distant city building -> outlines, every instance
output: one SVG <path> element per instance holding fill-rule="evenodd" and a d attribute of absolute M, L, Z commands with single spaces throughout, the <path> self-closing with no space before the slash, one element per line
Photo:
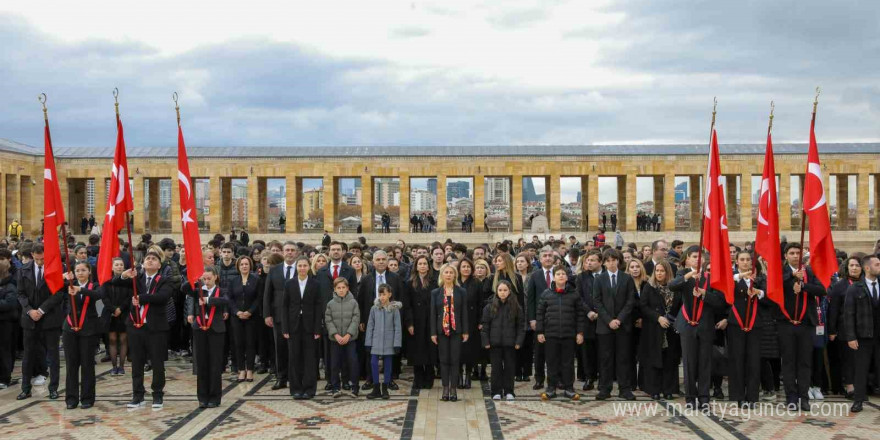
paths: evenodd
<path fill-rule="evenodd" d="M 465 180 L 466 181 L 456 181 L 447 183 L 447 192 L 446 197 L 447 201 L 452 201 L 453 199 L 464 198 L 470 198 L 470 182 Z"/>
<path fill-rule="evenodd" d="M 376 179 L 375 183 L 374 204 L 386 208 L 390 206 L 399 206 L 399 201 L 400 183 L 399 179 L 384 178 L 380 179 Z"/>
<path fill-rule="evenodd" d="M 509 204 L 510 200 L 510 182 L 508 178 L 486 178 L 485 181 L 484 190 L 486 201 L 490 203 L 496 203 Z"/>
<path fill-rule="evenodd" d="M 432 212 L 436 211 L 437 207 L 437 198 L 436 194 L 429 191 L 421 190 L 415 190 L 410 192 L 410 208 L 412 212 L 423 212 L 427 211 Z"/>

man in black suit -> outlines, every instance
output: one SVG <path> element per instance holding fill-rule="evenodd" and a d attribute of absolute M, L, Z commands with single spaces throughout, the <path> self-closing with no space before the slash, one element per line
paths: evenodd
<path fill-rule="evenodd" d="M 806 411 L 810 409 L 808 392 L 811 383 L 813 342 L 818 322 L 817 308 L 818 298 L 826 294 L 826 290 L 818 281 L 809 267 L 804 266 L 797 268 L 802 250 L 800 244 L 792 242 L 786 246 L 785 255 L 787 263 L 783 267 L 783 280 L 784 308 L 778 308 L 777 324 L 782 362 L 783 383 L 786 395 L 786 405 L 796 407 L 799 399 L 801 408 Z"/>
<path fill-rule="evenodd" d="M 282 302 L 282 309 L 286 315 L 281 325 L 284 339 L 288 342 L 288 352 L 291 358 L 290 393 L 295 400 L 306 400 L 315 397 L 318 371 L 317 352 L 317 340 L 321 338 L 323 324 L 322 320 L 326 306 L 320 287 L 313 276 L 308 277 L 304 280 L 300 280 L 295 274 L 293 279 L 286 281 L 284 296 Z M 300 257 L 296 262 L 297 266 L 304 265 L 307 270 L 310 261 L 305 257 Z"/>
<path fill-rule="evenodd" d="M 51 292 L 45 282 L 44 249 L 42 244 L 36 244 L 32 251 L 33 260 L 19 270 L 18 289 L 18 300 L 22 310 L 20 322 L 23 330 L 24 353 L 22 363 L 22 377 L 21 392 L 17 397 L 18 401 L 31 397 L 31 381 L 35 363 L 44 359 L 42 353 L 47 353 L 49 364 L 49 399 L 58 399 L 59 373 L 59 343 L 63 318 L 62 301 L 66 297 L 65 292 L 57 293 Z"/>
<path fill-rule="evenodd" d="M 401 301 L 402 285 L 400 277 L 396 274 L 388 270 L 388 254 L 382 250 L 378 250 L 373 255 L 373 260 L 374 271 L 361 279 L 357 296 L 360 312 L 360 330 L 358 342 L 358 346 L 361 353 L 361 371 L 367 376 L 363 389 L 369 389 L 373 387 L 372 380 L 370 354 L 364 347 L 366 331 L 366 327 L 374 301 L 378 298 L 378 288 L 383 284 L 390 285 L 392 294 L 392 300 Z M 393 373 L 399 376 L 400 366 L 400 355 L 395 355 L 393 359 Z M 389 389 L 395 390 L 399 388 L 393 381 L 389 385 Z"/>
<path fill-rule="evenodd" d="M 332 241 L 329 245 L 328 255 L 330 259 L 329 264 L 318 271 L 316 277 L 318 281 L 322 297 L 322 302 L 325 307 L 332 298 L 334 294 L 333 283 L 338 277 L 342 277 L 346 279 L 350 288 L 355 293 L 358 289 L 357 284 L 357 280 L 354 268 L 353 268 L 342 260 L 344 253 L 344 243 L 337 241 Z M 323 340 L 323 350 L 325 366 L 325 378 L 331 378 L 330 339 L 325 333 Z M 342 369 L 342 379 L 343 387 L 349 387 L 350 381 L 347 375 L 349 370 L 346 363 Z M 324 389 L 328 391 L 332 388 L 329 379 Z M 362 389 L 366 390 L 370 389 L 365 385 Z"/>
<path fill-rule="evenodd" d="M 143 263 L 143 272 L 138 274 L 135 268 L 127 270 L 109 282 L 117 286 L 132 286 L 131 278 L 136 278 L 137 293 L 132 299 L 132 310 L 126 323 L 129 345 L 129 354 L 132 360 L 132 371 L 133 393 L 132 400 L 126 405 L 130 408 L 137 408 L 144 405 L 145 388 L 143 383 L 145 362 L 149 359 L 152 367 L 152 408 L 160 410 L 163 406 L 165 379 L 165 369 L 164 365 L 167 355 L 168 332 L 170 327 L 166 315 L 166 306 L 176 288 L 170 279 L 159 274 L 162 256 L 155 252 L 150 251 L 145 255 Z"/>
<path fill-rule="evenodd" d="M 288 241 L 283 244 L 282 251 L 284 262 L 272 268 L 267 277 L 263 299 L 263 315 L 266 326 L 273 328 L 275 344 L 276 374 L 276 381 L 271 390 L 286 388 L 289 374 L 289 366 L 288 345 L 283 335 L 282 326 L 286 314 L 283 308 L 283 302 L 285 291 L 285 282 L 297 277 L 295 264 L 298 254 L 298 248 L 295 242 Z"/>
<path fill-rule="evenodd" d="M 880 377 L 880 345 L 877 340 L 880 335 L 880 278 L 880 258 L 876 255 L 870 255 L 863 258 L 861 262 L 864 275 L 863 279 L 851 285 L 847 291 L 844 306 L 844 314 L 843 337 L 847 342 L 850 349 L 855 350 L 854 402 L 850 411 L 855 412 L 862 411 L 863 402 L 867 401 L 866 392 L 868 375 L 870 366 L 873 360 L 875 377 Z"/>
<path fill-rule="evenodd" d="M 553 265 L 555 260 L 555 256 L 553 250 L 550 246 L 545 246 L 540 250 L 539 259 L 541 266 L 539 270 L 534 270 L 530 275 L 526 283 L 526 291 L 527 311 L 531 333 L 530 337 L 536 338 L 535 332 L 537 323 L 536 316 L 538 300 L 546 289 L 554 289 L 553 282 Z M 535 338 L 533 343 L 534 351 L 534 363 L 535 379 L 534 390 L 539 390 L 544 388 L 545 374 L 545 344 L 539 344 Z M 519 381 L 524 378 L 518 378 Z"/>
<path fill-rule="evenodd" d="M 645 271 L 646 274 L 649 278 L 653 273 L 654 267 L 659 262 L 667 259 L 669 250 L 667 242 L 661 239 L 653 242 L 651 246 L 652 252 L 652 256 L 651 260 L 644 263 Z"/>
<path fill-rule="evenodd" d="M 599 345 L 600 368 L 598 400 L 604 400 L 610 397 L 614 377 L 618 378 L 619 396 L 627 400 L 635 400 L 632 390 L 632 380 L 630 376 L 632 369 L 632 330 L 633 326 L 632 313 L 636 303 L 634 282 L 631 276 L 619 269 L 619 262 L 623 259 L 619 250 L 609 249 L 603 255 L 606 271 L 594 280 L 592 288 L 593 302 L 599 316 L 596 329 Z"/>

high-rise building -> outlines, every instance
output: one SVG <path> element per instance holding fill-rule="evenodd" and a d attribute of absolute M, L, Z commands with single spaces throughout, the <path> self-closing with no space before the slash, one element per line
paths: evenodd
<path fill-rule="evenodd" d="M 385 178 L 380 178 L 375 180 L 374 204 L 386 208 L 390 206 L 399 206 L 399 199 L 400 183 L 399 179 Z"/>
<path fill-rule="evenodd" d="M 688 182 L 686 181 L 674 186 L 675 195 L 674 197 L 675 202 L 679 202 L 689 200 Z"/>
<path fill-rule="evenodd" d="M 536 192 L 533 181 L 534 178 L 527 177 L 523 179 L 523 202 L 544 202 L 545 199 L 543 194 L 539 196 Z"/>
<path fill-rule="evenodd" d="M 459 198 L 470 198 L 470 182 L 466 180 L 461 181 L 447 182 L 447 193 L 446 197 L 448 201 Z"/>
<path fill-rule="evenodd" d="M 510 200 L 510 181 L 506 178 L 485 178 L 485 197 L 487 202 L 492 203 L 498 203 L 509 204 Z"/>
<path fill-rule="evenodd" d="M 302 197 L 302 207 L 303 219 L 309 218 L 309 214 L 315 211 L 323 210 L 323 188 L 316 188 L 310 190 L 304 191 Z"/>
<path fill-rule="evenodd" d="M 437 179 L 435 178 L 430 178 L 428 179 L 427 180 L 427 191 L 436 194 L 437 192 Z"/>
<path fill-rule="evenodd" d="M 412 212 L 419 213 L 427 211 L 431 212 L 436 211 L 437 205 L 437 198 L 435 193 L 423 190 L 415 190 L 410 193 L 410 208 Z"/>

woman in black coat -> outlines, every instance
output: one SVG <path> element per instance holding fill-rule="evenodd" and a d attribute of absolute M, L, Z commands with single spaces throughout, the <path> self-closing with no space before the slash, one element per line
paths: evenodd
<path fill-rule="evenodd" d="M 844 302 L 848 288 L 854 283 L 861 280 L 863 271 L 859 258 L 849 256 L 841 265 L 839 274 L 840 278 L 831 288 L 829 306 L 827 314 L 828 335 L 830 340 L 828 353 L 831 373 L 831 389 L 833 394 L 840 394 L 852 398 L 854 391 L 854 381 L 855 351 L 849 348 L 847 344 L 840 336 L 843 326 L 843 316 Z"/>
<path fill-rule="evenodd" d="M 252 382 L 254 378 L 255 361 L 257 345 L 257 336 L 259 329 L 259 310 L 262 300 L 263 284 L 260 278 L 253 271 L 255 265 L 250 257 L 242 256 L 237 259 L 235 266 L 239 275 L 231 278 L 226 295 L 229 300 L 229 304 L 232 330 L 235 365 L 239 372 L 237 380 L 241 382 L 245 381 Z"/>
<path fill-rule="evenodd" d="M 91 408 L 95 400 L 95 355 L 98 338 L 102 331 L 103 326 L 97 312 L 96 303 L 104 298 L 104 292 L 97 283 L 92 281 L 91 267 L 87 261 L 79 261 L 74 266 L 75 279 L 70 272 L 65 274 L 66 281 L 64 289 L 56 294 L 65 296 L 62 307 L 66 316 L 63 325 L 63 341 L 66 364 L 66 399 L 67 409 L 74 409 L 81 403 L 83 409 Z M 74 314 L 73 306 L 77 307 Z"/>
<path fill-rule="evenodd" d="M 102 318 L 105 322 L 109 342 L 108 347 L 112 364 L 111 375 L 123 375 L 125 363 L 127 358 L 128 345 L 125 320 L 128 316 L 132 298 L 132 290 L 131 285 L 125 286 L 114 286 L 108 283 L 103 287 L 105 295 L 103 299 L 104 307 Z M 113 259 L 112 270 L 115 276 L 119 276 L 125 269 L 123 259 L 118 257 Z"/>
<path fill-rule="evenodd" d="M 464 258 L 459 263 L 459 284 L 465 289 L 468 314 L 468 328 L 470 332 L 476 333 L 480 324 L 482 309 L 484 305 L 483 294 L 483 282 L 475 278 L 473 262 L 469 258 Z M 479 338 L 470 338 L 462 347 L 461 362 L 464 368 L 464 374 L 461 375 L 458 387 L 465 389 L 471 388 L 471 377 L 468 373 L 475 370 L 480 360 L 483 349 Z"/>
<path fill-rule="evenodd" d="M 681 346 L 679 336 L 672 325 L 681 306 L 681 296 L 669 290 L 667 286 L 671 278 L 672 270 L 668 262 L 664 260 L 656 264 L 650 280 L 642 285 L 640 305 L 642 319 L 641 342 L 639 349 L 640 368 L 645 373 L 644 391 L 657 401 L 661 394 L 667 399 L 672 399 L 679 387 L 678 366 L 681 359 Z"/>
<path fill-rule="evenodd" d="M 467 342 L 469 338 L 468 319 L 468 310 L 465 289 L 457 284 L 458 272 L 452 264 L 444 264 L 439 271 L 439 287 L 431 292 L 430 321 L 430 332 L 432 342 L 438 346 L 443 391 L 442 400 L 447 401 L 457 401 L 456 385 L 459 381 L 460 369 L 460 359 L 462 344 Z"/>
<path fill-rule="evenodd" d="M 432 273 L 430 262 L 426 256 L 421 256 L 416 259 L 409 281 L 405 285 L 403 300 L 403 319 L 406 330 L 408 365 L 412 365 L 414 369 L 414 375 L 413 388 L 432 389 L 434 376 L 434 366 L 438 361 L 437 346 L 431 343 L 430 334 L 430 316 L 431 292 L 436 287 L 436 276 Z"/>

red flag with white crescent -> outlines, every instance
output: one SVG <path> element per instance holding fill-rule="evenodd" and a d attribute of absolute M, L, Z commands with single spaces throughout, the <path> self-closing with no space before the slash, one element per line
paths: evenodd
<path fill-rule="evenodd" d="M 119 255 L 118 235 L 120 230 L 126 226 L 126 213 L 133 211 L 133 204 L 131 192 L 122 122 L 117 114 L 117 141 L 111 175 L 110 189 L 108 193 L 107 210 L 102 229 L 101 245 L 99 254 L 97 267 L 99 282 L 102 284 L 112 279 L 112 259 Z"/>
<path fill-rule="evenodd" d="M 768 298 L 784 307 L 782 277 L 782 264 L 780 254 L 779 221 L 778 214 L 778 203 L 775 168 L 771 135 L 768 133 L 758 210 L 758 223 L 755 244 L 755 252 L 762 257 L 766 263 L 766 291 Z"/>
<path fill-rule="evenodd" d="M 815 134 L 815 119 L 811 123 L 807 170 L 806 171 L 803 198 L 803 206 L 806 215 L 809 220 L 809 246 L 810 250 L 809 263 L 814 274 L 820 283 L 827 288 L 830 283 L 832 274 L 838 270 L 837 263 L 824 187 Z M 844 209 L 849 209 L 845 205 Z"/>
<path fill-rule="evenodd" d="M 178 176 L 180 197 L 182 230 L 187 268 L 187 278 L 192 288 L 204 272 L 204 268 L 197 217 L 192 181 L 189 169 L 186 149 L 182 132 L 182 128 L 178 127 Z"/>
<path fill-rule="evenodd" d="M 63 266 L 58 233 L 58 229 L 65 221 L 65 215 L 60 193 L 48 120 L 46 119 L 44 136 L 45 140 L 44 179 L 44 234 L 43 238 L 44 248 L 44 279 L 52 294 L 62 289 L 64 284 L 63 277 Z"/>
<path fill-rule="evenodd" d="M 709 286 L 723 293 L 728 303 L 732 304 L 734 291 L 732 267 L 729 251 L 729 241 L 723 183 L 724 177 L 721 173 L 717 134 L 713 129 L 711 142 L 707 175 L 704 211 L 703 243 L 710 256 L 710 277 Z"/>

